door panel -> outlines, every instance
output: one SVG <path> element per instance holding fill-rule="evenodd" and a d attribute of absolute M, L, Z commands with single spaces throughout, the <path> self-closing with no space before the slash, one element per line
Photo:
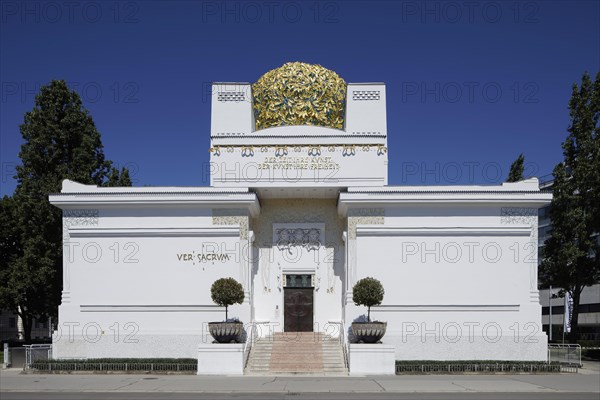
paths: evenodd
<path fill-rule="evenodd" d="M 313 332 L 313 288 L 284 288 L 284 331 L 289 332 Z"/>

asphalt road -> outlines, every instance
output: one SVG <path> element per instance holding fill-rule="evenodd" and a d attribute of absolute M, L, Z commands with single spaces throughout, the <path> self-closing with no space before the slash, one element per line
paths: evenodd
<path fill-rule="evenodd" d="M 257 393 L 247 394 L 235 393 L 231 394 L 215 393 L 101 393 L 97 392 L 89 393 L 67 393 L 63 392 L 47 393 L 35 392 L 31 393 L 19 392 L 9 393 L 5 392 L 1 394 L 1 400 L 128 400 L 157 400 L 161 399 L 184 400 L 224 400 L 228 399 L 243 400 L 350 400 L 358 399 L 365 400 L 389 400 L 393 399 L 404 400 L 412 399 L 419 400 L 559 400 L 598 400 L 600 396 L 598 393 L 470 393 L 439 393 L 435 394 L 419 393 L 408 394 L 404 393 L 291 393 L 284 394 L 268 393 Z"/>

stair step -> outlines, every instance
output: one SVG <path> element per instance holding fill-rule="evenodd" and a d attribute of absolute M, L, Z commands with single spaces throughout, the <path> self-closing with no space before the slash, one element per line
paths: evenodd
<path fill-rule="evenodd" d="M 271 336 L 262 337 L 252 343 L 249 358 L 244 372 L 251 375 L 300 375 L 304 374 L 311 375 L 322 375 L 343 376 L 348 374 L 343 351 L 342 344 L 338 338 L 330 337 L 320 333 L 305 332 L 301 333 L 276 333 Z"/>

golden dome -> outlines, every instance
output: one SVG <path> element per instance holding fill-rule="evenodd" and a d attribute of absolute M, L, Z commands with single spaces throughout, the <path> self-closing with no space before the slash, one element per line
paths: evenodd
<path fill-rule="evenodd" d="M 253 103 L 256 130 L 277 126 L 294 125 L 311 125 L 324 126 L 343 130 L 344 122 L 347 83 L 334 72 L 319 65 L 308 64 L 299 62 L 290 62 L 268 72 L 252 85 Z"/>

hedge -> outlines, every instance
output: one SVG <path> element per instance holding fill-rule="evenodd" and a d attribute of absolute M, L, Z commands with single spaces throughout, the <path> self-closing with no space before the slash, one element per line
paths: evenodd
<path fill-rule="evenodd" d="M 53 364 L 69 364 L 78 363 L 82 364 L 99 363 L 107 364 L 112 363 L 151 364 L 197 364 L 198 360 L 191 358 L 95 358 L 91 359 L 60 359 L 38 360 L 33 363 L 39 365 L 52 363 Z"/>

